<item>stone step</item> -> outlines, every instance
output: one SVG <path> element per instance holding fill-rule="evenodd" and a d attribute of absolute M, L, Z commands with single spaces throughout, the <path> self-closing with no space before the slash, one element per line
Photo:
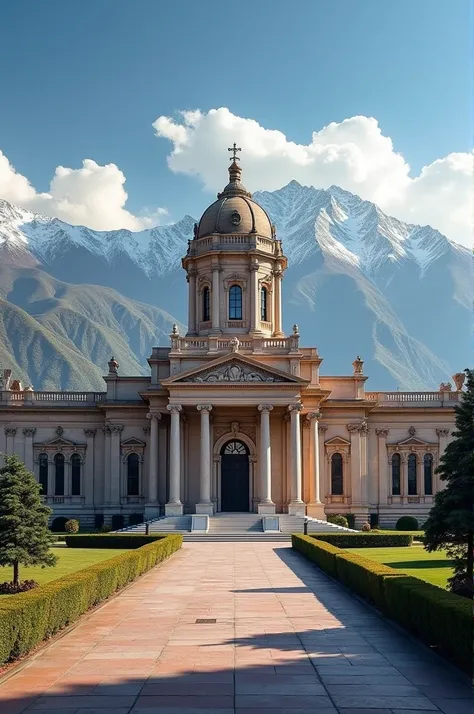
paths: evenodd
<path fill-rule="evenodd" d="M 202 534 L 187 533 L 183 534 L 183 538 L 184 542 L 291 542 L 291 534 L 274 533 L 272 534 L 262 533 L 210 533 Z"/>

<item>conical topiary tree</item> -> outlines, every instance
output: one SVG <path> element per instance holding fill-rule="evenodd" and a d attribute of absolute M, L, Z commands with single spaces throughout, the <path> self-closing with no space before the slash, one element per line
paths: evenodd
<path fill-rule="evenodd" d="M 454 562 L 454 576 L 449 579 L 449 589 L 472 598 L 473 593 L 474 503 L 474 370 L 466 370 L 466 390 L 462 395 L 462 400 L 456 407 L 456 429 L 453 433 L 454 438 L 447 446 L 436 471 L 446 483 L 446 488 L 436 494 L 435 501 L 425 525 L 425 547 L 429 552 L 445 549 L 448 555 Z"/>
<path fill-rule="evenodd" d="M 52 511 L 42 501 L 40 494 L 41 487 L 36 481 L 33 475 L 18 458 L 15 454 L 14 456 L 4 456 L 5 464 L 0 470 L 0 566 L 13 566 L 13 584 L 17 589 L 20 585 L 19 564 L 27 566 L 32 565 L 53 566 L 58 558 L 49 550 L 54 538 L 48 528 L 48 518 Z"/>

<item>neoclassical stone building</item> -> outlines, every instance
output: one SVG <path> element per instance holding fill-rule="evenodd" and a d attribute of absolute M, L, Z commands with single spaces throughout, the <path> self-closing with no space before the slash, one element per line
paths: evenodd
<path fill-rule="evenodd" d="M 425 518 L 440 484 L 434 471 L 454 425 L 454 406 L 460 398 L 461 375 L 455 375 L 457 392 L 442 384 L 439 392 L 366 392 L 362 360 L 357 356 L 348 375 L 330 377 L 321 372 L 322 359 L 316 348 L 302 348 L 297 324 L 289 336 L 282 331 L 282 279 L 288 263 L 270 218 L 241 183 L 241 171 L 235 156 L 229 168 L 229 183 L 203 215 L 182 261 L 189 288 L 188 332 L 182 337 L 174 327 L 168 348 L 155 347 L 149 359 L 150 376 L 121 376 L 117 362 L 111 358 L 103 392 L 40 392 L 13 382 L 8 368 L 0 385 L 0 451 L 18 454 L 37 477 L 55 514 L 81 518 L 83 524 L 110 520 L 114 514 L 147 518 L 194 513 L 238 512 L 306 514 L 320 518 L 331 513 L 352 513 L 357 525 L 369 519 L 384 526 L 393 524 L 402 513 Z"/>

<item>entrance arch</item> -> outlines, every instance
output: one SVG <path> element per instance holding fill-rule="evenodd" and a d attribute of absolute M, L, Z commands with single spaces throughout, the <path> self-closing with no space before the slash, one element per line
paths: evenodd
<path fill-rule="evenodd" d="M 250 512 L 249 485 L 250 485 L 249 452 L 248 448 L 245 443 L 235 438 L 224 444 L 221 450 L 221 510 L 227 512 Z"/>
<path fill-rule="evenodd" d="M 232 442 L 238 442 L 242 443 L 247 452 L 244 457 L 247 462 L 247 478 L 244 477 L 244 481 L 242 491 L 242 507 L 241 512 L 252 512 L 256 511 L 258 494 L 255 482 L 256 474 L 256 449 L 254 441 L 246 434 L 240 431 L 237 423 L 233 423 L 231 430 L 221 436 L 215 441 L 213 449 L 214 473 L 214 492 L 216 495 L 216 511 L 221 512 L 228 510 L 226 504 L 227 498 L 225 492 L 227 486 L 223 484 L 226 477 L 225 451 L 226 445 Z M 247 484 L 247 500 L 244 501 L 245 484 Z M 234 512 L 237 512 L 237 504 L 234 504 Z M 223 492 L 224 488 L 224 503 L 222 498 Z M 224 471 L 222 469 L 224 461 Z"/>

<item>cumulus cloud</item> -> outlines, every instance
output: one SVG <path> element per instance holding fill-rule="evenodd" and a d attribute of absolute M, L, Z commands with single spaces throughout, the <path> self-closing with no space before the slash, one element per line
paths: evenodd
<path fill-rule="evenodd" d="M 204 113 L 198 110 L 181 112 L 178 120 L 162 115 L 153 123 L 157 136 L 171 140 L 173 147 L 167 162 L 172 171 L 198 176 L 208 191 L 221 190 L 223 185 L 223 159 L 227 149 L 234 141 L 242 147 L 245 183 L 250 190 L 276 190 L 294 179 L 303 184 L 325 189 L 334 184 L 376 203 L 386 212 L 408 222 L 432 225 L 453 240 L 472 247 L 472 218 L 470 209 L 473 173 L 472 155 L 468 153 L 453 153 L 424 167 L 417 177 L 410 176 L 410 167 L 402 155 L 395 151 L 391 137 L 384 136 L 375 117 L 355 116 L 338 123 L 334 122 L 313 133 L 309 144 L 298 144 L 291 141 L 280 131 L 263 127 L 255 120 L 234 115 L 225 107 Z"/>
<path fill-rule="evenodd" d="M 73 224 L 85 225 L 96 230 L 127 229 L 137 231 L 157 224 L 166 213 L 165 209 L 159 208 L 148 212 L 143 216 L 137 216 L 126 210 L 125 205 L 128 197 L 124 187 L 125 177 L 122 171 L 114 164 L 100 165 L 90 159 L 83 160 L 82 168 L 75 169 L 58 166 L 52 179 L 48 193 L 38 193 L 30 183 L 27 178 L 17 172 L 4 154 L 0 150 L 0 197 L 18 205 L 36 212 L 56 217 Z"/>

